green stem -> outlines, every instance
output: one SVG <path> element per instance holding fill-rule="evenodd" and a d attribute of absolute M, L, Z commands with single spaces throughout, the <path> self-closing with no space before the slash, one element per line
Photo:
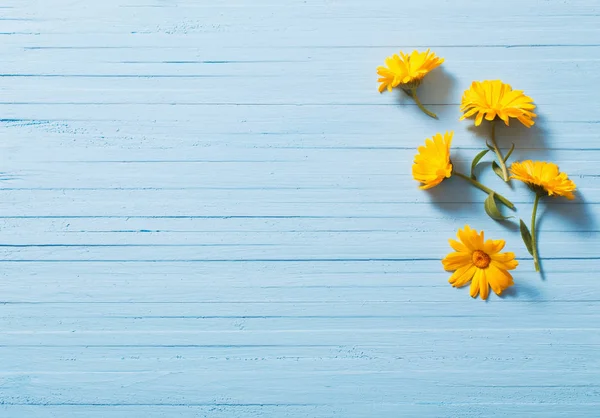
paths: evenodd
<path fill-rule="evenodd" d="M 410 94 L 419 108 L 426 114 L 431 117 L 435 119 L 437 119 L 437 115 L 434 113 L 426 109 L 420 101 L 418 97 L 416 92 L 416 88 L 412 88 L 410 91 Z"/>
<path fill-rule="evenodd" d="M 496 121 L 492 119 L 491 124 L 491 139 L 494 151 L 496 154 L 498 159 L 498 163 L 501 168 L 503 176 L 503 181 L 508 182 L 509 180 L 508 171 L 506 165 L 504 157 L 501 152 L 497 144 L 495 136 L 495 131 Z"/>
<path fill-rule="evenodd" d="M 494 193 L 496 198 L 510 209 L 514 209 L 515 208 L 513 203 L 501 195 L 468 176 L 456 171 L 453 171 L 453 174 L 458 176 L 462 178 L 481 190 L 489 194 Z"/>
<path fill-rule="evenodd" d="M 532 249 L 534 264 L 536 272 L 540 271 L 539 259 L 537 246 L 536 231 L 536 219 L 538 204 L 542 194 L 537 193 L 535 199 L 532 214 L 531 227 Z"/>

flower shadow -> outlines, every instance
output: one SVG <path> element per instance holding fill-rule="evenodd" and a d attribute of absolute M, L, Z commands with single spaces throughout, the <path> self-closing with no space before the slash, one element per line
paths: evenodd
<path fill-rule="evenodd" d="M 449 73 L 441 66 L 428 74 L 424 79 L 421 85 L 418 87 L 417 94 L 424 106 L 437 114 L 439 118 L 449 113 L 454 105 L 447 103 L 453 91 L 455 82 L 455 77 Z M 399 87 L 396 91 L 397 103 L 402 106 L 409 105 L 414 105 L 415 111 L 419 113 L 425 118 L 430 118 L 419 110 L 413 99 L 401 89 Z"/>
<path fill-rule="evenodd" d="M 452 177 L 444 180 L 440 185 L 426 191 L 432 202 L 438 208 L 442 211 L 452 213 L 459 212 L 466 218 L 476 215 L 483 208 L 483 202 L 481 208 L 472 203 L 476 198 L 477 191 L 467 185 L 459 178 Z"/>
<path fill-rule="evenodd" d="M 433 188 L 426 190 L 432 202 L 442 211 L 452 213 L 460 211 L 465 217 L 476 215 L 483 208 L 483 199 L 481 208 L 471 202 L 476 202 L 477 194 L 481 194 L 485 199 L 485 194 L 480 192 L 457 176 L 454 175 L 449 178 L 443 180 L 440 184 Z M 466 164 L 458 151 L 452 157 L 452 162 L 454 169 L 465 173 Z"/>
<path fill-rule="evenodd" d="M 531 285 L 527 282 L 522 280 L 520 281 L 516 280 L 514 285 L 504 290 L 502 294 L 498 296 L 501 299 L 516 299 L 521 298 L 535 301 L 543 299 L 543 295 L 537 287 Z"/>
<path fill-rule="evenodd" d="M 528 158 L 531 154 L 536 160 L 549 158 L 554 152 L 545 145 L 549 137 L 549 133 L 545 127 L 543 115 L 538 115 L 536 122 L 531 128 L 528 128 L 516 120 L 510 119 L 511 125 L 507 126 L 500 120 L 496 121 L 496 140 L 504 155 L 509 150 L 513 143 L 515 144 L 514 154 L 512 155 L 507 163 L 509 166 L 512 161 Z M 476 136 L 480 138 L 484 141 L 490 142 L 490 125 L 484 120 L 480 126 L 471 125 L 468 129 Z"/>
<path fill-rule="evenodd" d="M 454 86 L 456 82 L 456 78 L 450 73 L 445 70 L 443 66 L 429 73 L 424 80 L 418 91 L 420 99 L 425 103 L 435 107 L 434 111 L 437 113 L 438 117 L 441 117 L 454 111 L 455 104 L 452 104 L 450 98 L 454 90 Z"/>
<path fill-rule="evenodd" d="M 589 205 L 585 204 L 585 198 L 581 192 L 576 192 L 574 201 L 566 201 L 559 203 L 553 201 L 558 198 L 547 197 L 541 201 L 545 203 L 543 212 L 538 216 L 537 223 L 537 227 L 538 231 L 542 231 L 547 212 L 551 211 L 553 215 L 558 215 L 562 219 L 576 226 L 583 227 L 588 231 L 595 230 L 597 226 L 597 220 L 592 211 L 593 205 Z M 560 198 L 561 200 L 565 200 L 564 198 Z"/>
<path fill-rule="evenodd" d="M 451 213 L 460 211 L 467 218 L 480 215 L 483 210 L 487 193 L 476 188 L 465 180 L 457 175 L 453 175 L 434 188 L 426 190 L 429 195 L 431 200 L 437 207 L 443 211 Z M 466 158 L 462 155 L 461 150 L 456 150 L 452 158 L 452 163 L 455 171 L 469 175 L 470 173 L 470 162 L 472 157 Z M 501 204 L 497 205 L 503 214 L 511 217 L 505 220 L 499 220 L 495 222 L 512 231 L 516 231 L 520 228 L 515 221 L 516 217 L 515 213 Z"/>

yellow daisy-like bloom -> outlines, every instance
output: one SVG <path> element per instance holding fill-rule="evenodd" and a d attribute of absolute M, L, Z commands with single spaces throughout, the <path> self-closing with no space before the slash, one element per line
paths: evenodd
<path fill-rule="evenodd" d="M 573 193 L 576 188 L 575 183 L 569 179 L 567 174 L 559 171 L 558 165 L 548 162 L 526 160 L 521 162 L 515 162 L 511 165 L 510 170 L 512 175 L 511 178 L 524 182 L 536 193 L 545 193 L 550 196 L 563 196 L 571 200 L 575 197 Z"/>
<path fill-rule="evenodd" d="M 425 146 L 418 147 L 418 153 L 414 159 L 414 163 L 412 167 L 413 178 L 421 183 L 420 189 L 428 189 L 434 187 L 440 183 L 446 178 L 450 177 L 452 173 L 452 165 L 450 161 L 450 148 L 452 140 L 453 132 L 446 132 L 443 137 L 440 133 L 435 134 L 432 139 L 426 139 Z"/>
<path fill-rule="evenodd" d="M 536 107 L 533 103 L 533 99 L 525 94 L 520 90 L 512 90 L 511 86 L 498 80 L 486 80 L 481 82 L 474 81 L 469 89 L 464 92 L 461 103 L 461 112 L 465 113 L 459 120 L 463 120 L 476 114 L 475 126 L 479 126 L 484 118 L 489 121 L 493 120 L 497 117 L 503 120 L 508 127 L 510 118 L 515 118 L 528 128 L 535 124 L 533 120 L 537 115 L 531 111 Z"/>
<path fill-rule="evenodd" d="M 428 49 L 426 52 L 413 51 L 410 55 L 405 54 L 400 50 L 400 57 L 396 54 L 385 59 L 386 66 L 381 66 L 377 67 L 377 73 L 380 77 L 377 81 L 381 83 L 379 87 L 379 92 L 383 92 L 386 89 L 391 92 L 394 87 L 400 86 L 409 89 L 416 88 L 421 82 L 425 75 L 442 64 L 444 59 L 438 57 Z"/>
<path fill-rule="evenodd" d="M 507 288 L 514 284 L 512 275 L 508 271 L 516 268 L 518 263 L 513 252 L 499 253 L 505 246 L 505 240 L 488 240 L 484 242 L 484 232 L 478 233 L 466 224 L 463 230 L 458 229 L 457 236 L 461 242 L 450 239 L 449 244 L 456 251 L 447 255 L 442 261 L 445 270 L 454 272 L 448 281 L 455 287 L 463 287 L 471 280 L 470 294 L 474 299 L 479 294 L 482 299 L 487 299 L 490 286 L 495 293 L 499 295 Z"/>

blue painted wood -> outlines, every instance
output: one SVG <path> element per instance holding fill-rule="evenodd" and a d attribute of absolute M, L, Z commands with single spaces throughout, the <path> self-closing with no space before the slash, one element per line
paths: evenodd
<path fill-rule="evenodd" d="M 599 100 L 600 1 L 417 2 L 260 0 L 255 2 L 179 0 L 32 1 L 4 0 L 0 8 L 0 156 L 0 417 L 389 417 L 596 416 L 600 401 L 600 280 Z M 409 173 L 416 146 L 437 131 L 455 130 L 453 162 L 463 168 L 484 144 L 485 132 L 458 120 L 460 95 L 473 79 L 500 78 L 535 98 L 540 117 L 532 130 L 517 126 L 497 129 L 501 144 L 517 143 L 516 157 L 554 160 L 579 186 L 576 202 L 556 200 L 545 203 L 539 227 L 545 278 L 538 276 L 516 230 L 493 222 L 483 214 L 483 195 L 452 178 L 430 192 L 419 191 Z M 520 261 L 513 289 L 484 303 L 450 287 L 439 260 L 449 251 L 446 239 L 466 223 L 506 242 Z M 429 46 L 447 61 L 427 78 L 420 90 L 423 101 L 441 117 L 435 122 L 398 94 L 378 94 L 375 69 L 388 54 Z M 519 216 L 528 218 L 533 198 L 520 184 L 509 190 L 489 171 L 481 177 L 517 203 Z"/>

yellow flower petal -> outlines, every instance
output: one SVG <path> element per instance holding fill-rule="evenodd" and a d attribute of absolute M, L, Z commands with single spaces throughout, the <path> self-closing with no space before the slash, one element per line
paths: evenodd
<path fill-rule="evenodd" d="M 468 251 L 467 247 L 463 244 L 453 239 L 450 239 L 448 240 L 450 245 L 455 251 L 460 252 L 466 252 Z"/>
<path fill-rule="evenodd" d="M 499 252 L 503 249 L 505 245 L 505 241 L 501 240 L 487 240 L 484 245 L 483 251 L 491 255 Z"/>
<path fill-rule="evenodd" d="M 449 279 L 450 284 L 455 287 L 461 287 L 466 285 L 472 278 L 475 272 L 476 268 L 473 264 L 466 264 L 461 267 L 454 272 Z"/>
<path fill-rule="evenodd" d="M 507 271 L 497 267 L 493 262 L 487 270 L 487 278 L 490 285 L 493 291 L 498 295 L 499 295 L 507 288 L 515 284 L 514 283 L 512 275 Z"/>
<path fill-rule="evenodd" d="M 481 269 L 476 268 L 476 270 L 471 282 L 470 289 L 470 296 L 474 298 L 476 298 L 479 292 L 480 281 L 480 277 L 482 273 Z"/>
<path fill-rule="evenodd" d="M 449 271 L 453 271 L 468 263 L 470 263 L 471 259 L 471 254 L 466 252 L 456 252 L 448 254 L 442 261 L 445 270 Z"/>
<path fill-rule="evenodd" d="M 514 253 L 506 253 L 506 255 L 507 259 L 510 255 L 511 258 L 504 261 L 498 261 L 495 256 L 492 256 L 492 259 L 491 264 L 496 266 L 501 269 L 506 270 L 511 270 L 515 269 L 518 265 L 518 261 L 514 259 Z"/>
<path fill-rule="evenodd" d="M 478 249 L 482 249 L 483 245 L 483 230 L 480 236 L 478 233 L 467 225 L 466 224 L 464 230 L 458 230 L 457 235 L 462 242 L 471 252 Z"/>
<path fill-rule="evenodd" d="M 485 300 L 488 298 L 489 292 L 489 286 L 487 278 L 487 269 L 479 269 L 480 274 L 479 275 L 480 282 L 479 287 L 480 295 L 481 299 Z"/>

